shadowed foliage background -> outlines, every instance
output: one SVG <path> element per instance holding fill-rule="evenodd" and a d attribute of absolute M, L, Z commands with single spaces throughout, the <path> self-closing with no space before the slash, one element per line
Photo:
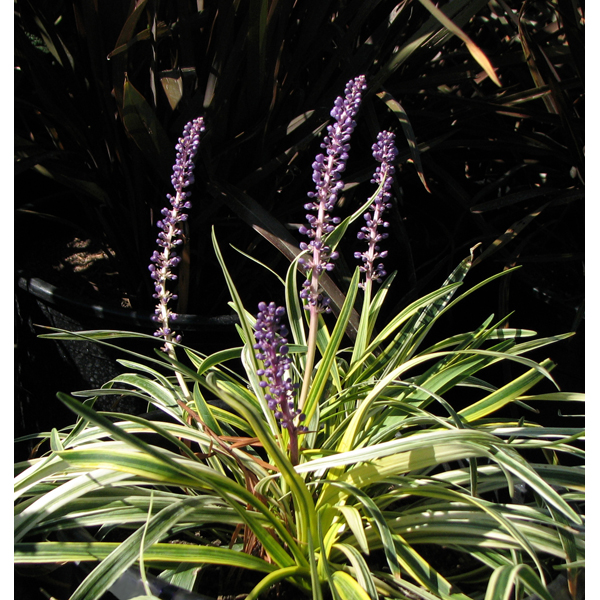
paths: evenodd
<path fill-rule="evenodd" d="M 127 296 L 134 308 L 151 306 L 146 268 L 156 233 L 154 225 L 169 185 L 174 142 L 184 123 L 200 113 L 206 116 L 208 131 L 201 151 L 189 233 L 189 293 L 182 289 L 183 312 L 212 313 L 223 298 L 202 292 L 213 273 L 206 232 L 214 222 L 223 237 L 275 267 L 287 264 L 249 225 L 259 225 L 289 240 L 303 219 L 305 195 L 311 189 L 310 168 L 332 101 L 351 77 L 364 72 L 370 84 L 355 138 L 342 211 L 349 212 L 366 196 L 364 184 L 371 172 L 370 147 L 379 129 L 397 129 L 401 154 L 392 231 L 396 243 L 391 255 L 402 275 L 402 293 L 414 296 L 432 281 L 444 276 L 472 245 L 482 242 L 480 261 L 524 265 L 517 278 L 546 300 L 575 311 L 582 303 L 583 71 L 583 21 L 579 2 L 570 0 L 552 2 L 458 1 L 440 3 L 447 13 L 488 56 L 503 86 L 493 84 L 460 40 L 447 32 L 419 1 L 389 2 L 210 2 L 32 2 L 16 1 L 16 104 L 18 212 L 31 222 L 40 215 L 23 214 L 23 205 L 35 200 L 35 211 L 68 219 L 108 247 L 119 296 Z M 253 287 L 252 263 L 240 259 L 239 270 Z"/>

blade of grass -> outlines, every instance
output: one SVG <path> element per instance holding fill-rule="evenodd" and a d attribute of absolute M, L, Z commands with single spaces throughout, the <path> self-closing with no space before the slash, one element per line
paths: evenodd
<path fill-rule="evenodd" d="M 199 565 L 208 564 L 223 565 L 267 573 L 277 570 L 277 566 L 251 555 L 223 547 L 165 543 L 155 543 L 145 549 L 144 560 L 148 563 L 168 563 L 175 564 L 182 563 Z M 34 564 L 57 563 L 67 561 L 96 561 L 107 557 L 121 544 L 109 542 L 35 542 L 16 544 L 14 550 L 16 564 Z"/>
<path fill-rule="evenodd" d="M 430 0 L 418 0 L 446 29 L 447 29 L 462 40 L 473 57 L 497 86 L 501 87 L 501 84 L 489 60 L 481 50 L 469 37 L 466 33 L 454 24 L 450 18 L 441 10 L 434 5 Z"/>
<path fill-rule="evenodd" d="M 424 172 L 419 149 L 414 131 L 407 114 L 402 106 L 392 95 L 387 92 L 381 92 L 376 94 L 397 117 L 400 123 L 409 147 L 410 155 L 417 171 L 420 180 L 426 190 L 431 193 L 426 180 Z"/>

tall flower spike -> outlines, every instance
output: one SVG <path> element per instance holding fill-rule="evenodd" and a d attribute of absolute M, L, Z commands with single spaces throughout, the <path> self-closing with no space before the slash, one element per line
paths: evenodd
<path fill-rule="evenodd" d="M 313 165 L 313 180 L 316 185 L 316 191 L 307 195 L 313 201 L 305 204 L 304 208 L 317 214 L 306 214 L 308 225 L 300 227 L 299 232 L 311 238 L 311 242 L 299 244 L 302 251 L 311 251 L 307 258 L 301 258 L 299 262 L 305 266 L 310 275 L 300 295 L 307 303 L 308 310 L 312 307 L 320 312 L 329 311 L 329 299 L 322 296 L 319 284 L 321 274 L 334 268 L 333 262 L 339 254 L 325 245 L 323 239 L 325 235 L 331 233 L 341 219 L 330 215 L 337 201 L 339 192 L 344 186 L 341 175 L 345 168 L 350 148 L 349 139 L 356 125 L 355 118 L 360 105 L 362 92 L 366 87 L 366 77 L 362 75 L 352 80 L 346 85 L 344 98 L 338 97 L 330 114 L 336 121 L 327 128 L 328 134 L 320 145 L 326 152 L 317 156 Z"/>
<path fill-rule="evenodd" d="M 169 351 L 169 342 L 179 342 L 182 338 L 171 330 L 171 321 L 176 320 L 177 316 L 168 306 L 169 301 L 178 299 L 176 295 L 168 291 L 167 282 L 178 277 L 171 271 L 182 261 L 175 251 L 176 247 L 182 243 L 179 223 L 187 219 L 187 214 L 182 210 L 192 208 L 189 199 L 191 192 L 183 191 L 193 183 L 194 160 L 199 144 L 200 134 L 205 131 L 203 118 L 199 117 L 186 124 L 176 146 L 177 154 L 171 179 L 176 195 L 166 194 L 171 206 L 162 209 L 163 219 L 156 223 L 160 230 L 157 242 L 162 251 L 154 251 L 149 268 L 155 287 L 153 297 L 158 299 L 153 319 L 161 325 L 153 335 L 165 338 L 166 343 L 163 350 Z"/>
<path fill-rule="evenodd" d="M 379 283 L 386 274 L 382 263 L 374 264 L 378 259 L 387 257 L 387 251 L 380 251 L 379 242 L 387 238 L 388 234 L 379 232 L 379 227 L 389 228 L 389 223 L 384 221 L 382 217 L 385 210 L 391 208 L 389 201 L 391 195 L 389 191 L 392 183 L 392 177 L 395 171 L 393 164 L 398 153 L 394 143 L 395 135 L 387 131 L 383 131 L 378 134 L 377 143 L 372 146 L 374 158 L 380 163 L 371 182 L 379 186 L 383 183 L 383 187 L 377 195 L 370 207 L 370 212 L 364 213 L 365 225 L 361 229 L 357 237 L 368 242 L 368 249 L 363 252 L 357 252 L 353 255 L 364 263 L 359 269 L 365 273 L 365 283 L 359 284 L 363 289 L 367 281 L 375 281 Z"/>

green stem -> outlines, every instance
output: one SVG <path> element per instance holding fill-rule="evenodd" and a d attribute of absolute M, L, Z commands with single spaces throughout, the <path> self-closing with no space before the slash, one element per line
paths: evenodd
<path fill-rule="evenodd" d="M 295 429 L 294 431 L 290 431 L 290 444 L 289 442 L 290 461 L 294 467 L 299 464 L 299 450 L 298 437 L 298 433 Z"/>
<path fill-rule="evenodd" d="M 192 396 L 182 374 L 176 370 L 174 372 L 181 389 L 183 393 L 185 399 L 188 404 L 192 401 Z M 174 346 L 168 341 L 166 341 L 165 346 L 168 354 L 172 359 L 177 360 L 177 358 Z"/>
<path fill-rule="evenodd" d="M 299 410 L 303 411 L 304 406 L 306 402 L 312 378 L 312 373 L 316 351 L 316 347 L 318 324 L 318 315 L 319 315 L 317 306 L 310 305 L 310 314 L 309 333 L 303 382 L 299 402 Z"/>

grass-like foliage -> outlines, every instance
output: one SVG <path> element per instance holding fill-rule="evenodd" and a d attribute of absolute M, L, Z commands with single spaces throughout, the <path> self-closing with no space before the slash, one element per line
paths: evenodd
<path fill-rule="evenodd" d="M 396 274 L 387 275 L 377 262 L 385 257 L 383 227 L 394 158 L 393 135 L 381 133 L 373 153 L 380 164 L 373 179 L 377 189 L 361 208 L 343 220 L 332 216 L 364 78 L 351 80 L 336 103 L 321 154 L 314 163 L 316 189 L 306 207 L 308 226 L 301 229 L 311 242 L 302 244 L 280 284 L 281 308 L 267 300 L 257 307 L 247 306 L 226 263 L 214 229 L 211 241 L 239 321 L 240 346 L 208 355 L 184 345 L 170 327 L 174 314 L 168 309 L 182 208 L 191 208 L 185 192 L 202 127 L 201 119 L 189 125 L 179 143 L 173 183 L 177 193 L 159 226 L 162 254 L 154 256 L 151 269 L 156 291 L 158 336 L 100 331 L 49 334 L 53 339 L 91 339 L 106 345 L 128 337 L 158 339 L 164 346 L 148 356 L 132 352 L 120 363 L 129 370 L 98 389 L 57 396 L 79 417 L 73 427 L 40 435 L 51 447 L 43 456 L 16 465 L 15 559 L 19 563 L 89 562 L 96 565 L 70 600 L 97 600 L 131 566 L 190 590 L 208 590 L 214 566 L 253 573 L 236 589 L 249 600 L 276 593 L 283 581 L 293 597 L 345 600 L 410 599 L 501 599 L 533 593 L 552 600 L 546 584 L 565 569 L 573 594 L 583 559 L 583 432 L 566 427 L 542 427 L 527 416 L 512 417 L 509 406 L 530 415 L 550 401 L 582 401 L 581 395 L 559 391 L 552 377 L 553 361 L 528 358 L 530 354 L 571 334 L 537 340 L 533 331 L 512 329 L 492 315 L 474 329 L 444 339 L 435 335 L 437 321 L 458 303 L 476 301 L 478 290 L 510 270 L 467 288 L 464 283 L 474 259 L 466 256 L 440 288 L 405 306 L 389 319 L 378 318 Z M 322 277 L 335 263 L 340 238 L 366 213 L 359 239 L 366 245 L 333 319 Z M 98 395 L 141 397 L 164 416 L 161 421 L 92 409 Z M 508 362 L 519 375 L 496 386 L 489 374 Z M 532 388 L 543 379 L 552 382 L 557 391 L 538 394 Z M 347 336 L 353 317 L 358 321 L 352 337 Z"/>

